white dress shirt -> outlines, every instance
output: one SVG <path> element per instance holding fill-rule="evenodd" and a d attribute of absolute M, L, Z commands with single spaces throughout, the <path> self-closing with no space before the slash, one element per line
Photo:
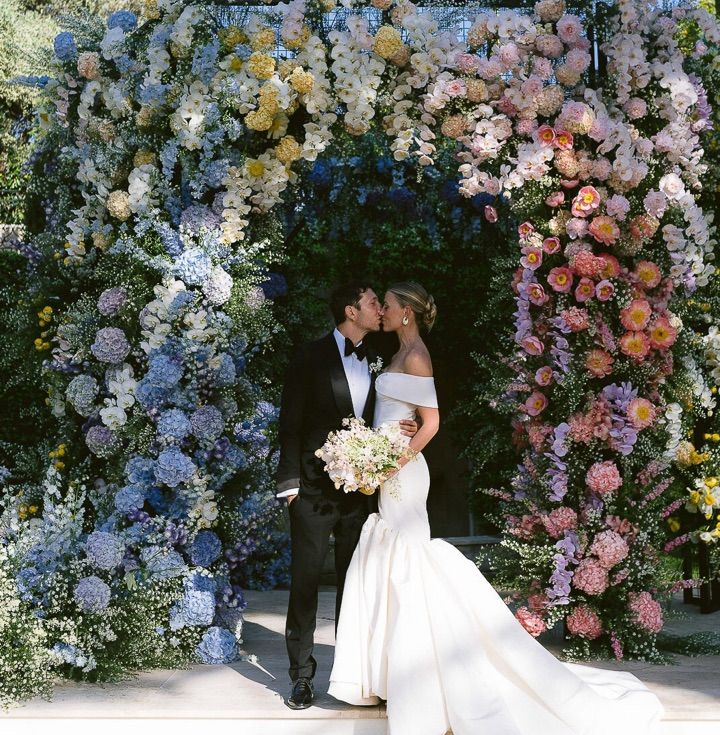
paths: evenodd
<path fill-rule="evenodd" d="M 361 417 L 364 409 L 371 383 L 371 378 L 368 365 L 367 356 L 362 360 L 358 359 L 357 354 L 353 352 L 349 356 L 345 356 L 345 338 L 336 327 L 333 333 L 338 348 L 351 395 L 354 413 L 356 417 Z M 277 499 L 295 495 L 299 492 L 299 488 L 292 488 L 276 494 Z"/>

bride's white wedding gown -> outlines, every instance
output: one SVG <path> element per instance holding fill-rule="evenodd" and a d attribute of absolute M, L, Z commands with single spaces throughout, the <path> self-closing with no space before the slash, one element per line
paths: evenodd
<path fill-rule="evenodd" d="M 421 453 L 398 473 L 399 493 L 386 483 L 379 492 L 379 513 L 371 514 L 365 523 L 346 577 L 329 690 L 331 695 L 350 704 L 371 705 L 387 699 L 388 735 L 487 735 L 638 735 L 651 732 L 663 712 L 660 702 L 634 675 L 562 663 L 527 633 L 471 560 L 442 539 L 431 540 L 426 505 L 430 475 Z M 373 425 L 414 417 L 416 406 L 437 407 L 434 379 L 393 372 L 379 375 L 376 382 L 377 400 Z"/>

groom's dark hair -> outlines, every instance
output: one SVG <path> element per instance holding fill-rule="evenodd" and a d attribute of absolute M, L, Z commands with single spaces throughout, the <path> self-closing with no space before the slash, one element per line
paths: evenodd
<path fill-rule="evenodd" d="M 346 320 L 345 310 L 346 306 L 358 307 L 358 303 L 363 293 L 373 287 L 368 282 L 360 280 L 355 280 L 343 284 L 336 287 L 332 292 L 330 298 L 330 308 L 336 325 L 340 324 Z"/>

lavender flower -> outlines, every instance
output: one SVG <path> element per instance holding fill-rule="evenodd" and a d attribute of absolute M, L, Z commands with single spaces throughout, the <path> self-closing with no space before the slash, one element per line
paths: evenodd
<path fill-rule="evenodd" d="M 214 440 L 220 436 L 224 429 L 224 421 L 221 412 L 214 406 L 209 404 L 201 407 L 192 414 L 191 421 L 193 434 L 199 439 Z"/>
<path fill-rule="evenodd" d="M 127 294 L 124 288 L 120 287 L 113 287 L 103 291 L 98 298 L 97 307 L 99 312 L 105 316 L 111 316 L 116 314 L 126 302 L 127 298 Z"/>
<path fill-rule="evenodd" d="M 85 439 L 86 444 L 91 452 L 97 456 L 103 458 L 107 458 L 113 455 L 120 447 L 120 442 L 115 432 L 114 432 L 107 427 L 102 425 L 96 425 L 89 428 L 86 434 Z"/>
<path fill-rule="evenodd" d="M 96 335 L 95 341 L 90 348 L 93 354 L 99 361 L 114 364 L 121 363 L 130 351 L 130 346 L 122 330 L 114 327 L 108 327 L 99 330 Z"/>
<path fill-rule="evenodd" d="M 92 575 L 81 579 L 75 588 L 74 593 L 74 598 L 78 605 L 86 612 L 98 613 L 104 610 L 109 604 L 111 593 L 109 586 L 97 576 Z"/>
<path fill-rule="evenodd" d="M 550 605 L 563 605 L 568 604 L 571 590 L 570 585 L 574 573 L 568 568 L 570 564 L 577 564 L 578 560 L 576 556 L 579 545 L 576 533 L 572 531 L 566 531 L 563 539 L 559 540 L 555 545 L 558 552 L 553 556 L 554 568 L 550 578 L 551 587 L 545 589 Z"/>
<path fill-rule="evenodd" d="M 111 570 L 119 566 L 123 559 L 125 552 L 125 545 L 122 540 L 115 535 L 111 533 L 103 531 L 95 531 L 89 535 L 86 544 L 86 552 L 89 562 L 94 566 L 100 569 Z"/>

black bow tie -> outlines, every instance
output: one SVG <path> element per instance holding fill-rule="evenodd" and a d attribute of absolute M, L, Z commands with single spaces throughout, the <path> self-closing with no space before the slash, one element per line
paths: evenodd
<path fill-rule="evenodd" d="M 366 347 L 361 343 L 356 346 L 354 344 L 349 338 L 345 338 L 345 347 L 344 354 L 346 357 L 351 355 L 354 352 L 356 355 L 358 360 L 362 361 L 366 356 Z"/>

